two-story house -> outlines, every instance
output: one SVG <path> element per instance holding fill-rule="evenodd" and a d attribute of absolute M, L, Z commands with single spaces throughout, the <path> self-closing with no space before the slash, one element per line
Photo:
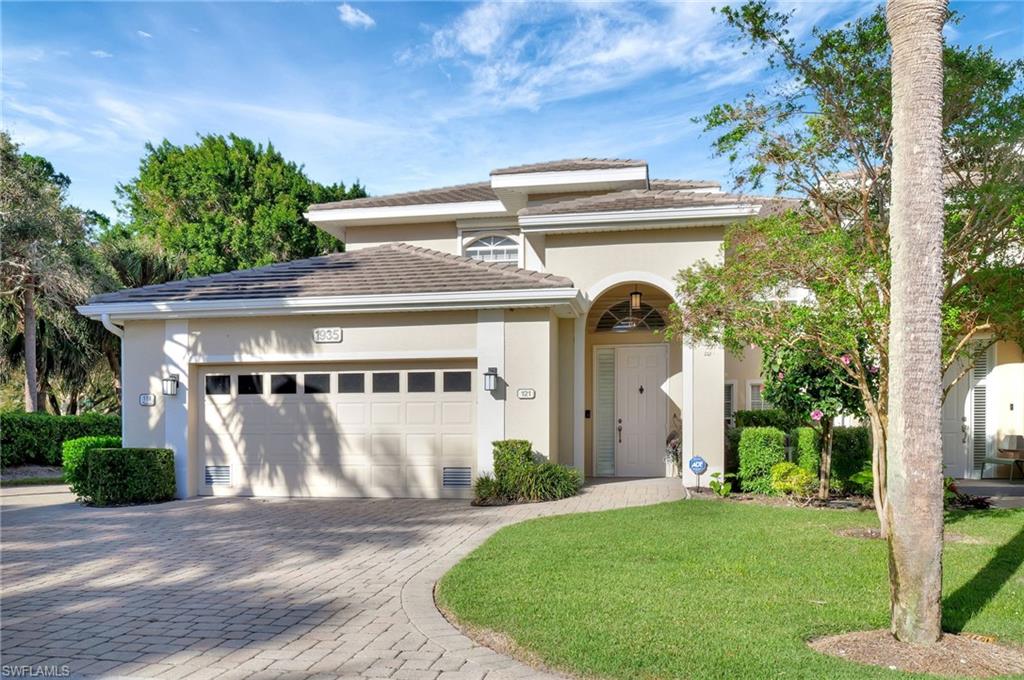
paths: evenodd
<path fill-rule="evenodd" d="M 677 271 L 700 260 L 718 258 L 725 225 L 773 210 L 775 201 L 725 193 L 715 181 L 651 180 L 645 161 L 575 159 L 499 169 L 479 183 L 310 206 L 307 218 L 345 243 L 347 252 L 98 296 L 81 310 L 123 338 L 124 445 L 171 447 L 175 452 L 179 495 L 372 496 L 466 496 L 473 477 L 492 468 L 492 441 L 509 438 L 529 439 L 540 454 L 592 476 L 661 476 L 675 473 L 665 461 L 665 443 L 671 432 L 679 435 L 684 459 L 700 454 L 715 472 L 724 468 L 724 424 L 738 408 L 760 408 L 760 356 L 732 357 L 719 348 L 666 341 L 657 333 L 666 323 Z"/>

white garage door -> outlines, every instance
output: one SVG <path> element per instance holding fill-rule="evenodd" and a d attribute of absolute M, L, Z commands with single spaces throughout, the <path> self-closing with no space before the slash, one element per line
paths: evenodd
<path fill-rule="evenodd" d="M 203 495 L 438 497 L 467 495 L 475 464 L 475 370 L 467 364 L 390 364 L 298 366 L 294 365 L 211 367 L 200 370 L 198 392 L 202 401 L 199 438 L 199 490 Z"/>

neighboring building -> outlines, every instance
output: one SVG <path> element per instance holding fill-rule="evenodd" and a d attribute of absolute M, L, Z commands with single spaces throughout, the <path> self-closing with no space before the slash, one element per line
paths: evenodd
<path fill-rule="evenodd" d="M 724 226 L 776 209 L 772 199 L 727 194 L 713 181 L 649 180 L 646 162 L 630 160 L 578 159 L 499 169 L 481 183 L 310 206 L 308 219 L 345 242 L 348 252 L 97 296 L 80 310 L 123 337 L 124 444 L 174 448 L 180 496 L 219 494 L 315 496 L 466 496 L 472 478 L 492 468 L 492 440 L 527 438 L 543 456 L 595 476 L 660 476 L 674 473 L 663 459 L 666 437 L 680 432 L 684 458 L 701 454 L 716 472 L 723 467 L 724 426 L 736 410 L 760 407 L 760 353 L 753 349 L 743 358 L 728 356 L 719 348 L 664 341 L 657 332 L 665 325 L 677 271 L 702 259 L 719 259 Z M 997 349 L 991 360 L 1017 386 L 987 390 L 1013 402 L 1006 414 L 986 410 L 987 433 L 1021 431 L 1021 354 L 1002 356 Z"/>

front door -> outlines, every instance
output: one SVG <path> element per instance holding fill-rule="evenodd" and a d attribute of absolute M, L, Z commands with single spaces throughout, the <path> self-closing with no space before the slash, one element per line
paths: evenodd
<path fill-rule="evenodd" d="M 941 428 L 944 474 L 956 478 L 963 478 L 967 474 L 969 431 L 967 401 L 970 390 L 970 380 L 966 376 L 951 389 L 942 405 Z"/>
<path fill-rule="evenodd" d="M 663 345 L 616 347 L 615 352 L 615 456 L 615 475 L 628 477 L 665 476 L 665 458 L 664 453 L 668 405 L 666 395 L 662 388 L 667 379 L 667 348 Z"/>

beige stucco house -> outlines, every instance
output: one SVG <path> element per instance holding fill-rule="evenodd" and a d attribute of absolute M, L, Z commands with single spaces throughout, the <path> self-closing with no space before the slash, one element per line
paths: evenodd
<path fill-rule="evenodd" d="M 675 272 L 701 259 L 718 259 L 725 225 L 772 210 L 771 200 L 725 194 L 714 181 L 651 180 L 645 161 L 577 159 L 497 169 L 482 183 L 310 206 L 307 218 L 346 243 L 346 252 L 255 269 L 100 295 L 80 310 L 123 338 L 124 445 L 169 447 L 175 450 L 179 495 L 372 496 L 465 497 L 474 476 L 492 469 L 492 440 L 528 438 L 540 454 L 592 476 L 660 476 L 674 473 L 663 456 L 668 433 L 680 434 L 684 458 L 701 454 L 714 472 L 723 469 L 724 425 L 737 409 L 760 408 L 760 355 L 754 350 L 735 358 L 719 348 L 664 341 L 659 334 L 673 298 Z M 1010 410 L 992 417 L 987 438 L 1000 428 L 1022 432 L 1020 395 L 1009 392 Z M 1019 348 L 1004 355 L 995 347 L 991 365 L 1008 364 L 1018 388 L 1024 383 Z M 962 448 L 964 473 L 971 473 L 966 442 Z M 972 405 L 973 385 L 962 402 Z"/>

